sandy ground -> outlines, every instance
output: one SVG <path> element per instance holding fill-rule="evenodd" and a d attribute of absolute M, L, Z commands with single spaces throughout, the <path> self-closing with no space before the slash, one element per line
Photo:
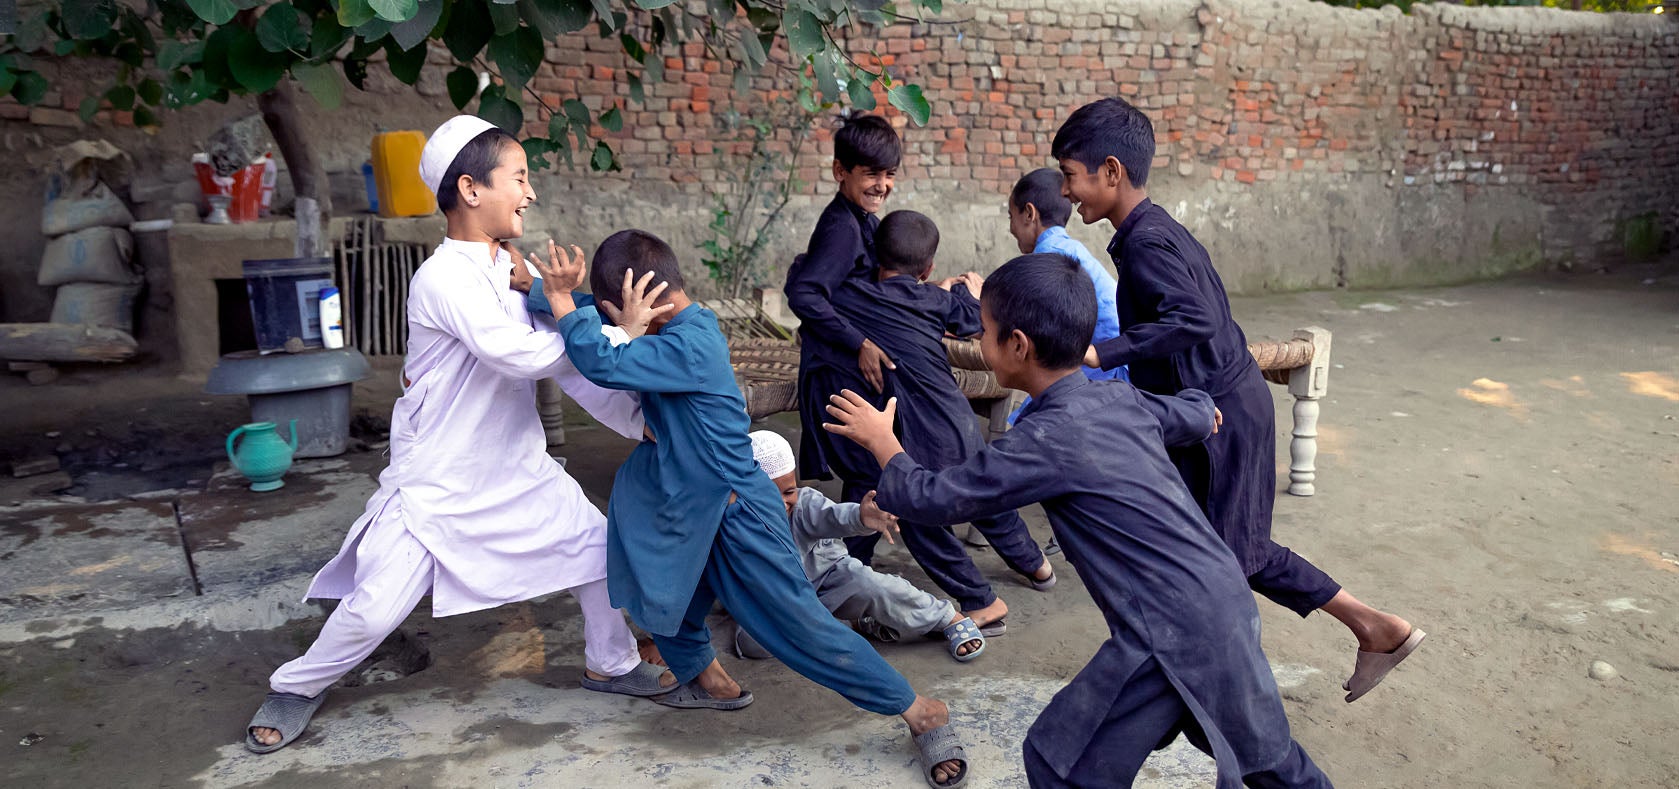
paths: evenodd
<path fill-rule="evenodd" d="M 1275 537 L 1322 566 L 1362 599 L 1405 616 L 1431 634 L 1423 650 L 1367 698 L 1347 706 L 1338 687 L 1353 662 L 1352 638 L 1329 617 L 1301 619 L 1261 600 L 1265 641 L 1296 737 L 1339 786 L 1657 787 L 1679 785 L 1679 465 L 1679 275 L 1631 267 L 1609 275 L 1553 275 L 1426 291 L 1308 293 L 1235 301 L 1249 337 L 1286 337 L 1294 327 L 1317 324 L 1335 332 L 1329 396 L 1323 403 L 1317 496 L 1278 496 Z M 728 662 L 760 701 L 740 714 L 681 713 L 576 689 L 582 659 L 575 602 L 565 596 L 439 621 L 418 612 L 404 630 L 429 652 L 430 667 L 396 680 L 338 689 L 301 742 L 271 757 L 251 757 L 234 744 L 271 670 L 309 643 L 320 618 L 252 629 L 185 625 L 177 608 L 89 622 L 40 622 L 0 646 L 0 769 L 11 786 L 619 786 L 920 786 L 901 723 L 856 711 L 775 663 Z M 975 553 L 1012 607 L 1011 628 L 978 662 L 958 667 L 933 643 L 881 647 L 914 684 L 951 700 L 975 761 L 975 787 L 1020 786 L 1019 739 L 1047 698 L 1080 668 L 1104 636 L 1099 616 L 1072 572 L 1048 595 L 1016 585 L 994 555 Z M 85 494 L 120 495 L 126 455 L 98 457 L 99 445 L 175 447 L 150 453 L 153 475 L 201 485 L 242 405 L 197 394 L 175 379 L 134 377 L 117 390 L 90 373 L 35 390 L 6 380 L 0 445 L 14 458 L 71 440 L 93 459 L 69 462 Z M 597 496 L 626 446 L 579 424 L 566 451 L 571 471 Z M 1149 764 L 1139 786 L 1205 785 L 1207 765 L 1192 753 L 1174 752 Z M 414 670 L 417 661 L 393 656 L 352 676 L 355 683 Z M 1285 479 L 1289 398 L 1278 387 L 1279 467 Z M 370 409 L 388 408 L 390 387 L 357 387 Z M 881 563 L 924 583 L 900 547 Z M 1024 512 L 1035 533 L 1048 536 L 1040 509 Z M 1587 676 L 1599 659 L 1615 668 L 1609 680 Z M 262 594 L 298 593 L 295 579 Z M 108 473 L 104 489 L 79 480 Z"/>

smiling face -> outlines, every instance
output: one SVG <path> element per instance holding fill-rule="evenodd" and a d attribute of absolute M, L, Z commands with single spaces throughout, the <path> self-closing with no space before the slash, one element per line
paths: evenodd
<path fill-rule="evenodd" d="M 1009 231 L 1012 237 L 1016 240 L 1019 251 L 1024 254 L 1031 253 L 1035 248 L 1037 240 L 1044 229 L 1039 219 L 1036 207 L 1029 202 L 1024 209 L 1017 208 L 1012 199 L 1008 201 Z"/>
<path fill-rule="evenodd" d="M 833 165 L 833 172 L 841 194 L 869 214 L 879 214 L 894 186 L 897 168 L 878 168 L 862 165 L 847 169 L 836 160 Z"/>
<path fill-rule="evenodd" d="M 783 500 L 787 512 L 790 516 L 799 499 L 799 489 L 796 478 L 796 473 L 791 472 L 780 477 L 772 478 L 772 482 L 777 488 Z"/>
<path fill-rule="evenodd" d="M 1123 168 L 1114 157 L 1109 157 L 1092 173 L 1082 162 L 1071 158 L 1059 160 L 1059 168 L 1063 176 L 1063 194 L 1074 206 L 1082 221 L 1087 224 L 1093 224 L 1099 220 L 1110 216 L 1120 201 L 1123 178 Z"/>
<path fill-rule="evenodd" d="M 529 183 L 527 158 L 522 147 L 510 141 L 502 147 L 495 167 L 486 180 L 475 182 L 463 177 L 460 187 L 468 205 L 472 206 L 486 235 L 498 240 L 522 238 L 525 211 L 537 198 Z"/>

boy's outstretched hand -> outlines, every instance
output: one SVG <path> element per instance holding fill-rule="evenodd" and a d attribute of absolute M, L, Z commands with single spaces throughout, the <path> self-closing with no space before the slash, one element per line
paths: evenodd
<path fill-rule="evenodd" d="M 534 278 L 525 264 L 523 255 L 510 242 L 504 241 L 500 244 L 502 249 L 509 253 L 512 263 L 510 275 L 510 288 L 516 291 L 528 294 L 533 286 Z"/>
<path fill-rule="evenodd" d="M 584 281 L 585 262 L 582 250 L 574 245 L 570 247 L 570 254 L 550 239 L 548 246 L 548 257 L 546 261 L 534 253 L 529 256 L 529 263 L 544 280 L 544 295 L 556 320 L 562 318 L 577 309 L 571 295 Z"/>
<path fill-rule="evenodd" d="M 661 282 L 648 289 L 655 272 L 648 271 L 635 281 L 633 269 L 626 269 L 620 295 L 623 307 L 616 307 L 604 300 L 597 300 L 598 306 L 614 324 L 623 329 L 632 340 L 644 335 L 654 319 L 675 309 L 675 304 L 655 305 L 668 286 L 668 282 Z"/>
<path fill-rule="evenodd" d="M 832 433 L 852 440 L 874 455 L 883 468 L 895 456 L 904 450 L 893 432 L 897 403 L 897 398 L 889 398 L 884 411 L 877 410 L 859 394 L 848 389 L 830 397 L 830 404 L 825 408 L 834 421 L 824 423 L 823 428 Z"/>
<path fill-rule="evenodd" d="M 863 525 L 885 537 L 890 544 L 895 544 L 894 535 L 899 532 L 898 521 L 897 517 L 881 509 L 876 502 L 876 491 L 869 491 L 862 500 L 860 507 L 860 518 Z"/>

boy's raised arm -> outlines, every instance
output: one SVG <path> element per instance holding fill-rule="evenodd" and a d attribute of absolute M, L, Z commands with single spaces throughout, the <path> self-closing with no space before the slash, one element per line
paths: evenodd
<path fill-rule="evenodd" d="M 1215 432 L 1215 408 L 1212 398 L 1203 391 L 1195 389 L 1184 389 L 1174 396 L 1161 396 L 1139 390 L 1133 389 L 1142 406 L 1156 417 L 1162 428 L 1164 444 L 1169 447 L 1187 446 L 1204 440 Z"/>
<path fill-rule="evenodd" d="M 565 346 L 551 334 L 537 331 L 529 324 L 511 318 L 496 300 L 500 294 L 476 276 L 458 276 L 455 270 L 437 267 L 415 275 L 410 296 L 410 315 L 419 321 L 460 340 L 475 357 L 498 372 L 513 377 L 532 380 L 553 376 L 564 362 Z"/>
<path fill-rule="evenodd" d="M 645 335 L 616 347 L 601 331 L 602 322 L 595 307 L 586 307 L 571 312 L 558 320 L 558 329 L 565 339 L 567 355 L 580 374 L 597 385 L 604 388 L 648 392 L 676 392 L 695 391 L 703 388 L 703 366 L 695 363 L 687 337 L 677 333 L 662 333 Z"/>
<path fill-rule="evenodd" d="M 1212 306 L 1204 303 L 1187 265 L 1177 251 L 1162 243 L 1144 243 L 1139 254 L 1127 258 L 1121 269 L 1122 283 L 1119 290 L 1128 300 L 1150 304 L 1160 316 L 1157 321 L 1128 327 L 1119 336 L 1095 345 L 1103 369 L 1111 369 L 1140 360 L 1162 358 L 1194 346 L 1211 338 L 1216 332 L 1215 316 Z"/>

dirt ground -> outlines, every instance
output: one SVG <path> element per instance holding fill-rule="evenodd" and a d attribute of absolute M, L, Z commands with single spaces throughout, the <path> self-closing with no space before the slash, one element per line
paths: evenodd
<path fill-rule="evenodd" d="M 1542 275 L 1453 288 L 1379 292 L 1320 292 L 1235 300 L 1234 309 L 1251 337 L 1286 337 L 1295 326 L 1320 325 L 1334 331 L 1333 366 L 1322 411 L 1316 497 L 1278 496 L 1274 536 L 1324 568 L 1360 599 L 1403 615 L 1431 634 L 1420 652 L 1363 701 L 1345 705 L 1339 685 L 1354 661 L 1352 637 L 1324 615 L 1302 620 L 1262 600 L 1265 648 L 1279 677 L 1294 735 L 1339 786 L 1662 787 L 1679 785 L 1679 363 L 1679 271 L 1628 266 L 1610 274 Z M 760 700 L 738 715 L 663 714 L 644 702 L 604 703 L 572 689 L 582 658 L 575 602 L 567 596 L 436 621 L 418 612 L 404 629 L 429 651 L 430 666 L 399 680 L 339 689 L 301 742 L 271 757 L 247 757 L 235 744 L 270 671 L 309 643 L 319 619 L 262 631 L 226 632 L 179 626 L 81 632 L 0 644 L 0 759 L 10 786 L 405 785 L 613 786 L 628 782 L 673 786 L 916 785 L 896 723 L 857 712 L 775 663 L 727 662 Z M 192 383 L 167 377 L 87 372 L 35 389 L 12 377 L 0 382 L 2 461 L 61 451 L 81 494 L 96 499 L 166 479 L 182 486 L 207 478 L 226 430 L 241 422 L 242 402 L 197 394 Z M 1019 786 L 1019 737 L 1050 693 L 1079 669 L 1104 636 L 1099 616 L 1072 572 L 1048 595 L 1015 584 L 993 555 L 975 553 L 1013 609 L 1009 629 L 978 662 L 958 668 L 935 643 L 882 647 L 914 684 L 945 694 L 975 745 L 975 786 Z M 574 420 L 567 467 L 597 497 L 627 447 Z M 809 773 L 808 765 L 863 761 L 880 742 L 893 748 L 880 772 Z M 394 391 L 388 375 L 358 389 L 358 405 L 386 413 Z M 1277 386 L 1280 479 L 1286 479 L 1290 398 Z M 900 548 L 886 554 L 881 564 L 927 584 Z M 593 737 L 601 720 L 621 721 L 610 746 Z M 732 766 L 698 774 L 687 763 L 722 757 Z M 1041 509 L 1024 512 L 1035 533 L 1048 536 Z M 1594 660 L 1609 664 L 1613 677 L 1589 676 Z M 1146 781 L 1170 779 L 1152 765 Z M 412 658 L 386 675 L 417 668 Z"/>

